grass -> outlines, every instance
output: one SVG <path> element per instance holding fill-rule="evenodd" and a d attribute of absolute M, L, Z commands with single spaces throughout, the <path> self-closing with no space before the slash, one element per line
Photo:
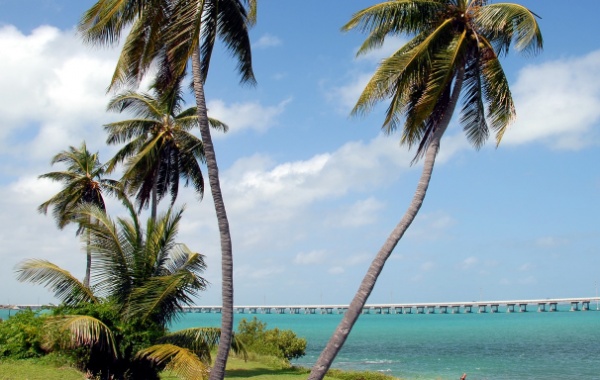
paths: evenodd
<path fill-rule="evenodd" d="M 39 359 L 25 359 L 21 360 L 8 360 L 0 362 L 0 380 L 83 380 L 83 373 L 71 367 L 54 363 Z"/>
<path fill-rule="evenodd" d="M 0 380 L 81 380 L 85 378 L 83 373 L 69 366 L 59 364 L 60 361 L 42 359 L 9 360 L 0 362 Z M 254 358 L 248 361 L 234 357 L 229 357 L 225 379 L 279 380 L 297 380 L 306 379 L 310 369 L 295 367 L 286 367 L 262 358 Z M 326 376 L 325 380 L 385 380 L 394 378 L 377 373 L 359 372 L 344 372 L 335 370 L 331 372 L 332 376 Z M 167 372 L 160 375 L 162 380 L 178 380 L 178 377 Z"/>

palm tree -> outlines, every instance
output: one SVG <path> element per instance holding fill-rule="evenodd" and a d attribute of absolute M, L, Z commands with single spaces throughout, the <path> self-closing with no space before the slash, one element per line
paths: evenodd
<path fill-rule="evenodd" d="M 248 29 L 255 21 L 257 0 L 127 0 L 116 2 L 108 0 L 98 0 L 96 4 L 83 15 L 79 28 L 88 42 L 101 44 L 117 42 L 125 26 L 133 25 L 126 40 L 113 77 L 111 87 L 123 84 L 138 83 L 152 62 L 159 61 L 163 79 L 167 78 L 177 77 L 186 71 L 188 62 L 191 57 L 193 82 L 202 141 L 204 145 L 208 176 L 219 226 L 222 263 L 222 334 L 214 367 L 210 375 L 210 379 L 223 379 L 233 328 L 233 259 L 230 229 L 220 185 L 216 155 L 209 128 L 204 87 L 217 35 L 237 59 L 242 82 L 254 84 L 255 80 L 252 68 L 251 51 Z"/>
<path fill-rule="evenodd" d="M 113 171 L 117 164 L 127 161 L 122 181 L 129 193 L 136 193 L 136 200 L 139 210 L 151 203 L 151 217 L 156 219 L 158 202 L 167 194 L 171 194 L 171 205 L 173 205 L 178 194 L 180 179 L 184 179 L 186 187 L 190 182 L 201 198 L 204 190 L 204 181 L 199 162 L 205 162 L 203 142 L 189 131 L 198 126 L 196 107 L 192 107 L 182 110 L 181 105 L 183 101 L 179 81 L 174 89 L 166 96 L 155 89 L 154 94 L 150 94 L 128 91 L 113 98 L 108 105 L 108 110 L 122 112 L 126 110 L 133 111 L 135 118 L 112 123 L 105 125 L 105 129 L 108 133 L 107 144 L 126 143 L 108 163 L 107 171 Z M 209 123 L 213 128 L 228 131 L 227 125 L 215 119 L 209 118 Z"/>
<path fill-rule="evenodd" d="M 100 163 L 98 153 L 91 154 L 88 150 L 84 141 L 79 148 L 70 146 L 68 150 L 60 152 L 52 158 L 51 164 L 62 163 L 68 165 L 65 171 L 45 173 L 38 178 L 47 178 L 64 184 L 62 190 L 38 207 L 38 212 L 47 214 L 48 208 L 52 207 L 52 213 L 58 227 L 62 229 L 68 224 L 77 220 L 76 209 L 83 204 L 93 204 L 105 211 L 104 193 L 114 194 L 118 192 L 119 182 L 102 178 L 105 173 L 105 167 Z M 86 269 L 86 274 L 83 282 L 85 286 L 89 286 L 91 262 L 91 255 L 88 243 Z M 80 234 L 83 230 L 80 224 L 76 234 Z"/>
<path fill-rule="evenodd" d="M 382 100 L 390 100 L 383 125 L 384 132 L 391 133 L 402 126 L 401 142 L 411 147 L 418 145 L 414 161 L 424 157 L 422 173 L 414 197 L 404 216 L 392 232 L 372 262 L 347 312 L 314 366 L 308 379 L 322 379 L 344 343 L 368 298 L 387 259 L 416 216 L 424 200 L 442 137 L 449 124 L 458 101 L 463 99 L 460 122 L 470 142 L 478 149 L 488 139 L 490 127 L 496 135 L 498 145 L 506 129 L 516 116 L 508 83 L 499 61 L 500 56 L 507 54 L 513 42 L 517 50 L 535 53 L 542 49 L 542 36 L 534 14 L 523 6 L 509 3 L 489 4 L 488 0 L 391 0 L 367 8 L 355 14 L 342 29 L 346 31 L 357 28 L 370 33 L 357 53 L 361 54 L 381 45 L 387 35 L 408 34 L 414 38 L 382 62 L 365 88 L 353 110 L 353 115 L 366 113 Z"/>
<path fill-rule="evenodd" d="M 189 377 L 204 373 L 210 360 L 210 350 L 216 346 L 220 335 L 219 329 L 209 328 L 192 329 L 165 335 L 167 325 L 183 310 L 183 306 L 192 304 L 192 298 L 205 289 L 207 284 L 200 274 L 206 269 L 203 256 L 189 250 L 186 246 L 175 241 L 183 210 L 169 210 L 155 219 L 149 218 L 145 230 L 141 226 L 134 208 L 127 200 L 123 200 L 129 211 L 130 219 L 118 218 L 116 222 L 97 206 L 88 204 L 81 206 L 77 212 L 78 220 L 90 234 L 90 246 L 95 258 L 93 266 L 93 288 L 86 287 L 66 271 L 47 261 L 31 259 L 20 263 L 17 268 L 18 280 L 41 284 L 51 289 L 69 314 L 54 319 L 54 324 L 69 334 L 69 346 L 89 347 L 89 369 L 106 374 L 129 371 L 135 377 L 134 371 L 143 371 L 144 378 L 152 378 L 157 363 L 167 365 Z M 241 346 L 235 340 L 234 348 L 241 351 Z"/>

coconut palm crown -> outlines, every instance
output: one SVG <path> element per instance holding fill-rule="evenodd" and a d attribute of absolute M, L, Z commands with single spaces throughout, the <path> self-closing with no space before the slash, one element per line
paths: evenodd
<path fill-rule="evenodd" d="M 369 112 L 381 101 L 389 101 L 383 124 L 383 130 L 389 134 L 401 128 L 401 143 L 412 147 L 418 144 L 414 161 L 424 158 L 422 173 L 408 209 L 375 256 L 343 318 L 313 367 L 309 379 L 322 379 L 345 342 L 369 297 L 388 258 L 417 215 L 425 198 L 442 138 L 452 118 L 457 103 L 462 99 L 460 122 L 470 142 L 478 149 L 487 140 L 491 129 L 496 135 L 496 144 L 500 142 L 508 126 L 515 119 L 515 110 L 507 80 L 499 60 L 513 46 L 520 51 L 535 53 L 541 50 L 543 42 L 535 14 L 519 4 L 504 3 L 492 4 L 486 0 L 390 0 L 367 8 L 355 14 L 342 29 L 346 31 L 357 28 L 369 34 L 357 53 L 362 54 L 382 45 L 388 35 L 408 35 L 413 39 L 382 61 L 352 110 L 354 115 Z"/>
<path fill-rule="evenodd" d="M 59 228 L 63 229 L 68 224 L 79 220 L 76 211 L 82 204 L 92 204 L 105 211 L 104 194 L 119 194 L 120 185 L 118 181 L 103 178 L 106 172 L 105 165 L 101 164 L 98 153 L 91 153 L 87 148 L 86 143 L 82 142 L 80 147 L 70 146 L 68 150 L 61 151 L 50 160 L 52 165 L 59 163 L 65 164 L 67 168 L 63 171 L 51 172 L 40 175 L 39 178 L 46 178 L 63 184 L 63 188 L 56 194 L 38 207 L 38 212 L 46 214 L 51 207 L 52 214 Z M 89 282 L 91 263 L 91 255 L 88 250 L 87 256 L 86 271 L 84 283 L 89 286 Z M 80 234 L 83 230 L 81 223 L 76 234 Z"/>
<path fill-rule="evenodd" d="M 136 202 L 139 210 L 151 204 L 151 217 L 156 218 L 158 202 L 169 193 L 172 206 L 178 195 L 180 179 L 184 179 L 184 186 L 191 184 L 196 193 L 202 198 L 204 190 L 204 180 L 200 164 L 205 162 L 203 142 L 191 132 L 198 127 L 198 118 L 195 106 L 182 110 L 183 100 L 179 84 L 174 89 L 165 95 L 156 90 L 151 94 L 128 91 L 114 97 L 109 103 L 107 110 L 121 112 L 129 111 L 133 113 L 134 118 L 106 124 L 105 129 L 108 133 L 107 144 L 126 143 L 109 162 L 106 170 L 111 171 L 120 163 L 126 163 L 122 180 L 127 192 L 136 195 Z M 228 131 L 227 125 L 215 119 L 209 118 L 210 125 L 217 130 Z"/>
<path fill-rule="evenodd" d="M 453 84 L 462 84 L 462 106 L 460 122 L 470 142 L 478 148 L 487 141 L 491 128 L 495 133 L 498 145 L 508 126 L 515 119 L 515 109 L 506 77 L 498 59 L 507 54 L 512 46 L 518 51 L 536 53 L 542 49 L 543 39 L 534 14 L 522 5 L 507 3 L 491 4 L 486 0 L 395 0 L 381 3 L 357 12 L 342 29 L 346 31 L 356 28 L 370 33 L 356 54 L 360 55 L 382 45 L 386 36 L 404 34 L 414 36 L 411 40 L 389 57 L 383 60 L 360 96 L 352 114 L 365 114 L 381 101 L 390 101 L 382 128 L 390 134 L 400 128 L 402 135 L 401 142 L 411 146 L 418 144 L 417 156 L 422 156 L 442 118 L 450 109 L 450 91 Z"/>

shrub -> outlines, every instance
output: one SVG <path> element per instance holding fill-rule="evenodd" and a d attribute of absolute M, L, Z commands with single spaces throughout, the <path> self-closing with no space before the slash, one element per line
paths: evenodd
<path fill-rule="evenodd" d="M 290 330 L 281 330 L 277 328 L 269 330 L 266 329 L 266 323 L 260 321 L 255 317 L 250 321 L 243 319 L 240 321 L 236 335 L 240 341 L 242 341 L 248 351 L 263 355 L 270 355 L 282 358 L 288 361 L 304 356 L 307 342 L 304 338 L 298 338 L 294 332 Z"/>
<path fill-rule="evenodd" d="M 42 347 L 42 334 L 45 317 L 38 315 L 29 309 L 18 312 L 5 321 L 0 322 L 0 357 L 8 357 L 18 359 L 37 357 L 41 356 L 45 353 Z"/>

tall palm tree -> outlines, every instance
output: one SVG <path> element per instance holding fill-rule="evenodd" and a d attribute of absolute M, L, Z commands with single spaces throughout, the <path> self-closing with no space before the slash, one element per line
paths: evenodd
<path fill-rule="evenodd" d="M 118 163 L 127 162 L 122 180 L 127 192 L 135 193 L 139 211 L 150 204 L 152 218 L 156 218 L 158 202 L 166 195 L 171 194 L 171 206 L 177 198 L 180 179 L 184 179 L 185 187 L 190 183 L 201 198 L 204 190 L 204 181 L 199 162 L 205 162 L 203 142 L 190 131 L 199 125 L 196 107 L 192 107 L 182 110 L 183 99 L 179 80 L 167 96 L 156 89 L 151 94 L 128 91 L 115 97 L 109 103 L 107 110 L 121 112 L 128 110 L 134 113 L 135 118 L 112 123 L 105 125 L 105 129 L 108 133 L 107 144 L 126 143 L 108 163 L 107 171 L 112 171 Z M 228 131 L 227 125 L 215 119 L 209 118 L 209 123 L 213 128 Z"/>
<path fill-rule="evenodd" d="M 342 29 L 346 31 L 357 28 L 370 33 L 357 53 L 362 54 L 381 45 L 387 35 L 408 34 L 414 38 L 382 62 L 365 88 L 353 110 L 353 114 L 366 113 L 382 100 L 390 100 L 382 128 L 389 134 L 402 127 L 401 142 L 411 147 L 417 145 L 415 161 L 424 157 L 422 173 L 412 201 L 405 214 L 374 258 L 347 312 L 314 366 L 308 379 L 322 379 L 344 343 L 374 287 L 387 259 L 416 216 L 424 200 L 442 137 L 449 124 L 458 101 L 463 99 L 460 122 L 470 142 L 478 149 L 487 139 L 492 128 L 498 145 L 506 129 L 516 116 L 508 83 L 499 61 L 500 56 L 507 54 L 513 42 L 516 50 L 534 53 L 542 49 L 542 36 L 534 14 L 522 5 L 507 3 L 491 4 L 486 0 L 391 0 L 367 8 L 355 14 Z"/>
<path fill-rule="evenodd" d="M 61 329 L 68 331 L 73 345 L 90 347 L 91 362 L 97 364 L 96 371 L 124 371 L 144 368 L 139 362 L 146 362 L 145 369 L 152 375 L 152 362 L 166 364 L 171 362 L 172 368 L 180 370 L 190 378 L 205 372 L 206 366 L 210 361 L 210 350 L 216 346 L 220 335 L 219 329 L 207 328 L 186 330 L 163 336 L 158 333 L 158 339 L 149 342 L 152 346 L 144 348 L 137 353 L 130 349 L 140 343 L 117 338 L 136 329 L 164 332 L 168 324 L 182 311 L 182 307 L 193 303 L 193 297 L 206 288 L 207 283 L 200 275 L 206 269 L 203 256 L 189 250 L 186 246 L 175 241 L 183 210 L 170 210 L 154 219 L 150 218 L 143 229 L 134 208 L 128 201 L 124 200 L 130 214 L 130 218 L 119 218 L 115 222 L 101 209 L 94 205 L 82 205 L 77 212 L 79 221 L 85 229 L 90 231 L 90 246 L 95 258 L 93 265 L 93 291 L 82 284 L 68 272 L 45 260 L 25 260 L 17 266 L 18 280 L 40 284 L 50 288 L 67 309 L 76 313 L 56 318 L 55 322 L 60 324 Z M 117 320 L 104 320 L 84 312 L 90 310 L 90 304 L 112 306 Z M 236 340 L 233 345 L 236 350 L 241 347 Z M 134 341 L 139 334 L 133 331 Z"/>
<path fill-rule="evenodd" d="M 76 211 L 81 204 L 93 204 L 105 211 L 104 194 L 113 194 L 118 191 L 119 183 L 113 180 L 103 178 L 105 171 L 105 166 L 100 163 L 98 153 L 90 153 L 87 148 L 86 143 L 82 142 L 79 148 L 70 146 L 68 150 L 62 151 L 52 158 L 51 164 L 62 163 L 67 165 L 66 171 L 50 172 L 39 176 L 39 178 L 47 178 L 64 184 L 62 190 L 38 207 L 38 212 L 47 214 L 48 208 L 52 207 L 52 213 L 58 227 L 62 230 L 67 224 L 79 220 Z M 83 283 L 89 287 L 90 271 L 92 258 L 88 243 L 85 277 Z M 82 233 L 83 229 L 80 224 L 76 234 Z"/>
<path fill-rule="evenodd" d="M 233 259 L 230 229 L 220 185 L 216 155 L 209 128 L 204 87 L 217 35 L 224 43 L 226 48 L 232 52 L 237 60 L 242 83 L 254 84 L 255 80 L 252 68 L 251 52 L 248 28 L 255 22 L 257 0 L 125 0 L 117 2 L 109 0 L 99 0 L 83 15 L 79 28 L 87 42 L 103 44 L 117 41 L 126 26 L 133 25 L 126 40 L 113 77 L 111 87 L 123 84 L 138 83 L 152 62 L 159 61 L 163 78 L 176 77 L 186 71 L 191 57 L 194 90 L 201 134 L 204 145 L 208 176 L 219 226 L 222 262 L 222 334 L 214 367 L 210 375 L 212 379 L 223 379 L 233 328 Z"/>

